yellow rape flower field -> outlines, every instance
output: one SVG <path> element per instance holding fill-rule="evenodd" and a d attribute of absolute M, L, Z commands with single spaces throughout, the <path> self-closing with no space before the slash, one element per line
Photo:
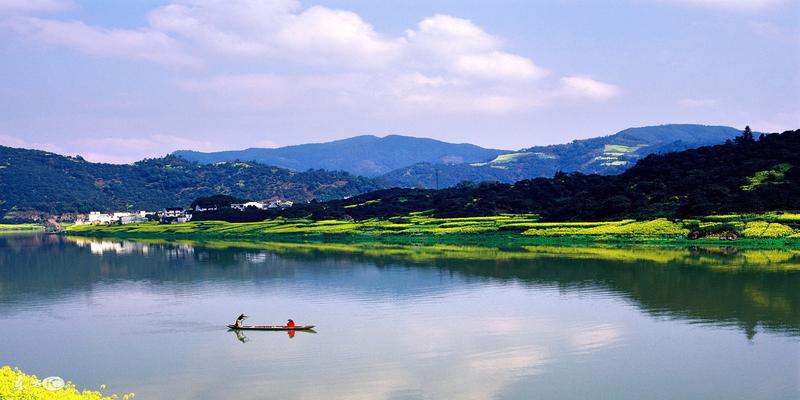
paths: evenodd
<path fill-rule="evenodd" d="M 531 244 L 544 239 L 588 241 L 659 241 L 682 242 L 699 238 L 708 241 L 718 241 L 724 232 L 735 232 L 736 238 L 754 241 L 772 246 L 798 242 L 800 238 L 800 214 L 787 212 L 775 212 L 760 214 L 731 214 L 696 217 L 692 219 L 678 219 L 658 218 L 647 220 L 587 221 L 552 222 L 542 221 L 534 214 L 510 214 L 482 217 L 438 218 L 425 211 L 386 219 L 344 220 L 277 219 L 246 223 L 233 223 L 218 221 L 194 221 L 182 224 L 164 225 L 153 222 L 136 224 L 103 226 L 99 225 L 74 225 L 67 228 L 69 234 L 81 235 L 145 237 L 149 236 L 179 238 L 274 240 L 290 236 L 311 238 L 323 235 L 329 238 L 357 237 L 361 240 L 376 240 L 402 242 L 416 241 L 426 237 L 433 243 L 459 238 L 480 237 L 482 241 Z"/>
<path fill-rule="evenodd" d="M 133 399 L 136 394 L 130 393 L 120 396 L 115 394 L 105 395 L 101 391 L 85 390 L 81 391 L 77 389 L 75 385 L 58 377 L 48 377 L 41 379 L 34 375 L 29 375 L 15 368 L 4 366 L 0 370 L 0 399 L 5 400 L 113 400 L 121 399 L 126 400 Z M 100 389 L 106 388 L 102 384 Z"/>

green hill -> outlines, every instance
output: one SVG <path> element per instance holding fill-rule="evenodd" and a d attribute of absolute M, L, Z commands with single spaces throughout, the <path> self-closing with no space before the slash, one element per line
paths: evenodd
<path fill-rule="evenodd" d="M 757 212 L 798 209 L 800 194 L 800 130 L 754 137 L 744 135 L 722 144 L 666 154 L 650 154 L 622 174 L 606 176 L 578 173 L 557 173 L 555 177 L 522 180 L 512 184 L 497 183 L 465 184 L 442 190 L 393 188 L 361 195 L 349 199 L 296 206 L 283 212 L 285 216 L 308 216 L 314 219 L 347 218 L 361 219 L 400 216 L 413 212 L 427 211 L 439 216 L 447 217 L 496 215 L 506 213 L 521 214 L 534 213 L 546 220 L 594 221 L 633 218 L 684 217 L 732 212 Z"/>
<path fill-rule="evenodd" d="M 188 206 L 194 198 L 218 194 L 226 194 L 242 198 L 265 199 L 276 197 L 302 202 L 313 199 L 328 200 L 375 190 L 379 187 L 370 179 L 353 176 L 345 172 L 331 172 L 319 170 L 300 172 L 254 163 L 234 162 L 205 165 L 170 156 L 164 158 L 148 159 L 127 165 L 115 165 L 88 162 L 79 157 L 68 157 L 42 151 L 12 148 L 0 146 L 0 212 L 32 210 L 51 213 L 82 212 L 97 210 L 154 209 L 172 205 Z"/>
<path fill-rule="evenodd" d="M 265 148 L 252 148 L 244 150 L 205 153 L 185 150 L 177 151 L 172 154 L 193 161 L 208 163 L 242 160 L 251 161 L 301 171 L 309 169 L 343 170 L 356 175 L 371 177 L 377 176 L 398 168 L 422 162 L 449 164 L 472 163 L 490 159 L 509 151 L 503 150 L 487 149 L 469 144 L 453 144 L 432 139 L 393 135 L 382 137 L 365 135 L 324 143 L 305 144 L 271 149 Z"/>
<path fill-rule="evenodd" d="M 706 145 L 719 144 L 738 135 L 739 131 L 731 127 L 679 124 L 627 129 L 609 136 L 574 141 L 567 144 L 533 147 L 496 156 L 480 162 L 460 164 L 420 163 L 392 171 L 378 178 L 385 186 L 398 187 L 437 188 L 449 187 L 463 181 L 475 182 L 494 181 L 510 183 L 525 179 L 553 175 L 559 171 L 608 175 L 621 173 L 649 154 L 679 151 Z"/>

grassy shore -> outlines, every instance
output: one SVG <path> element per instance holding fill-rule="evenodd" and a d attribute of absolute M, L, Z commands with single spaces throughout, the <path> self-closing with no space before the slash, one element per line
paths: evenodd
<path fill-rule="evenodd" d="M 34 224 L 0 224 L 0 233 L 9 232 L 31 232 L 40 231 L 44 229 L 42 225 Z"/>
<path fill-rule="evenodd" d="M 374 219 L 362 221 L 289 219 L 278 219 L 252 223 L 232 223 L 217 221 L 202 221 L 171 225 L 152 223 L 104 226 L 90 225 L 76 225 L 68 227 L 67 233 L 76 235 L 207 240 L 250 240 L 280 242 L 291 242 L 359 243 L 370 242 L 404 244 L 445 244 L 478 245 L 496 247 L 519 247 L 529 245 L 584 243 L 627 243 L 669 245 L 735 245 L 741 247 L 787 247 L 800 248 L 800 214 L 786 213 L 721 215 L 679 220 L 657 219 L 641 221 L 630 220 L 593 222 L 540 222 L 535 215 L 506 215 L 487 217 L 449 218 L 433 218 L 421 212 L 384 220 Z M 734 241 L 721 241 L 716 234 L 697 240 L 688 240 L 689 232 L 697 229 L 712 231 L 722 229 L 735 229 L 741 232 L 741 237 Z"/>

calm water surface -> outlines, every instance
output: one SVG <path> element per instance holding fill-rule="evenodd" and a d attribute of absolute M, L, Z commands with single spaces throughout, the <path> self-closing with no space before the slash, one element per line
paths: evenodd
<path fill-rule="evenodd" d="M 406 249 L 359 250 L 259 245 L 196 245 L 35 236 L 0 236 L 0 365 L 11 365 L 41 376 L 59 375 L 89 389 L 106 383 L 112 392 L 137 392 L 137 399 L 662 399 L 797 399 L 800 395 L 800 253 L 723 250 L 529 249 L 521 254 L 448 250 L 446 255 Z M 239 335 L 224 328 L 242 311 L 256 324 L 282 323 L 288 318 L 318 326 L 318 333 L 250 332 Z"/>

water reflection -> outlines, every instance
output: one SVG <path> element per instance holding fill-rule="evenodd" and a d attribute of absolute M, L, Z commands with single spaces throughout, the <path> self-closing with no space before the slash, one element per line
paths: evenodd
<path fill-rule="evenodd" d="M 438 246 L 430 247 L 317 245 L 258 243 L 119 241 L 38 236 L 0 238 L 0 359 L 43 376 L 58 374 L 86 385 L 108 384 L 117 392 L 136 391 L 141 398 L 200 399 L 237 398 L 385 399 L 590 398 L 721 398 L 794 398 L 797 392 L 798 352 L 800 344 L 800 259 L 795 251 L 742 251 L 734 249 L 641 249 L 540 247 L 508 250 Z M 290 314 L 321 327 L 318 334 L 283 332 L 228 332 L 225 324 L 244 309 L 272 321 Z"/>
<path fill-rule="evenodd" d="M 800 251 L 716 249 L 642 249 L 535 247 L 510 251 L 474 248 L 456 251 L 449 246 L 427 248 L 394 246 L 321 246 L 268 243 L 213 243 L 201 244 L 104 240 L 40 236 L 0 237 L 0 273 L 0 302 L 6 304 L 90 289 L 101 283 L 129 280 L 190 287 L 206 283 L 273 282 L 288 279 L 311 281 L 323 276 L 328 284 L 357 298 L 374 299 L 436 295 L 447 288 L 414 275 L 400 276 L 377 287 L 368 275 L 354 275 L 353 270 L 369 266 L 378 270 L 389 268 L 436 269 L 440 274 L 458 275 L 467 280 L 502 284 L 519 283 L 533 287 L 555 287 L 562 291 L 613 293 L 628 299 L 644 311 L 655 316 L 728 326 L 738 326 L 752 339 L 759 327 L 792 335 L 800 335 Z"/>
<path fill-rule="evenodd" d="M 292 330 L 286 331 L 273 331 L 255 332 L 256 336 L 258 334 L 287 336 L 289 339 L 293 339 L 298 333 L 303 334 L 315 334 L 318 332 L 313 329 L 309 329 L 305 330 L 297 331 Z M 246 343 L 250 341 L 250 339 L 244 331 L 233 329 L 227 330 L 234 333 L 237 339 L 242 343 Z"/>
<path fill-rule="evenodd" d="M 231 329 L 228 331 L 231 331 L 235 333 L 236 337 L 239 341 L 243 343 L 247 343 L 249 340 L 243 332 L 239 330 L 235 330 Z"/>

